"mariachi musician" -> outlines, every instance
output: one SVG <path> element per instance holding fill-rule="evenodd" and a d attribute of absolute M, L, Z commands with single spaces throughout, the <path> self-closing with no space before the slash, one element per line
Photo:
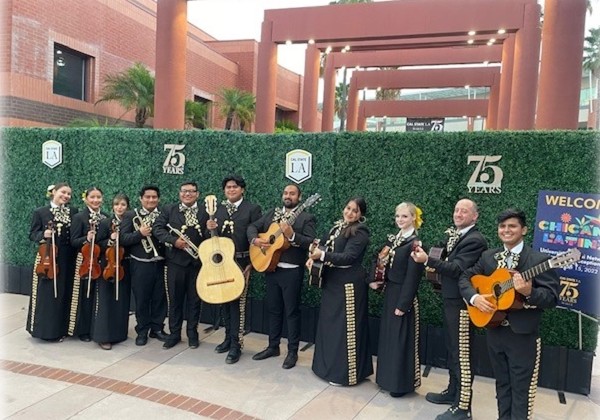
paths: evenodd
<path fill-rule="evenodd" d="M 86 207 L 73 218 L 71 233 L 71 245 L 78 250 L 74 278 L 68 332 L 69 336 L 78 336 L 81 341 L 88 342 L 92 340 L 90 335 L 95 289 L 92 283 L 101 277 L 101 270 L 99 261 L 100 255 L 100 247 L 96 242 L 96 232 L 101 221 L 108 216 L 101 211 L 103 192 L 97 187 L 93 186 L 84 191 L 82 196 Z"/>
<path fill-rule="evenodd" d="M 96 238 L 101 250 L 101 260 L 102 274 L 101 278 L 95 282 L 95 309 L 92 315 L 91 332 L 91 339 L 98 344 L 103 350 L 111 350 L 113 344 L 125 341 L 128 335 L 128 329 L 130 298 L 130 277 L 128 259 L 124 258 L 126 252 L 120 242 L 120 229 L 123 216 L 129 207 L 129 199 L 127 195 L 119 193 L 114 196 L 112 203 L 113 215 L 100 222 Z"/>
<path fill-rule="evenodd" d="M 154 224 L 154 232 L 159 241 L 167 246 L 166 254 L 168 309 L 170 334 L 164 343 L 162 348 L 169 349 L 180 342 L 184 311 L 183 305 L 186 301 L 185 313 L 186 315 L 188 344 L 190 348 L 196 348 L 200 345 L 197 328 L 200 314 L 200 300 L 196 290 L 196 281 L 201 265 L 198 254 L 198 247 L 205 238 L 202 230 L 208 219 L 208 215 L 203 207 L 198 206 L 197 201 L 199 197 L 198 185 L 194 182 L 185 182 L 180 185 L 179 195 L 180 203 L 165 207 Z"/>
<path fill-rule="evenodd" d="M 63 337 L 67 335 L 67 329 L 74 268 L 75 264 L 75 253 L 70 243 L 71 224 L 73 216 L 77 213 L 77 209 L 69 205 L 71 198 L 71 187 L 66 183 L 59 183 L 48 187 L 48 194 L 51 199 L 49 205 L 36 209 L 33 214 L 29 237 L 35 243 L 43 243 L 51 245 L 53 241 L 56 248 L 51 248 L 51 258 L 49 270 L 42 271 L 39 275 L 34 268 L 32 283 L 32 290 L 27 319 L 26 330 L 34 337 L 49 341 L 62 341 Z M 36 262 L 36 268 L 41 262 L 39 256 Z"/>
<path fill-rule="evenodd" d="M 167 336 L 163 329 L 167 311 L 167 302 L 165 289 L 164 246 L 153 234 L 153 226 L 160 213 L 159 207 L 160 191 L 158 187 L 153 185 L 146 185 L 141 188 L 139 195 L 141 206 L 126 213 L 121 224 L 121 244 L 128 249 L 130 256 L 131 289 L 135 300 L 136 332 L 136 345 L 141 346 L 146 344 L 149 336 L 165 343 Z"/>
<path fill-rule="evenodd" d="M 206 227 L 210 230 L 215 230 L 218 235 L 232 239 L 235 245 L 235 260 L 243 271 L 247 282 L 250 274 L 249 242 L 247 236 L 247 229 L 250 224 L 258 220 L 261 216 L 261 207 L 245 199 L 244 194 L 246 186 L 245 180 L 240 175 L 227 175 L 222 182 L 222 186 L 226 200 L 218 206 L 215 215 L 215 220 L 209 220 Z M 247 289 L 247 284 L 240 298 L 230 302 L 223 304 L 224 312 L 224 319 L 226 331 L 224 341 L 215 348 L 215 352 L 220 353 L 228 352 L 226 359 L 226 364 L 233 364 L 239 361 L 243 344 L 243 337 L 245 317 L 245 309 Z"/>

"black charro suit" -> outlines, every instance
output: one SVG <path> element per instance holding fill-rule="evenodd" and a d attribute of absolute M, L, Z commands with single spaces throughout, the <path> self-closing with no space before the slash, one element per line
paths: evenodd
<path fill-rule="evenodd" d="M 235 260 L 243 271 L 250 264 L 249 253 L 249 243 L 247 235 L 247 229 L 249 225 L 257 220 L 261 217 L 262 213 L 260 206 L 254 204 L 243 198 L 234 212 L 230 215 L 225 205 L 221 204 L 217 207 L 215 214 L 217 224 L 216 235 L 223 237 L 227 237 L 233 240 L 235 247 Z M 247 285 L 240 298 L 228 303 L 223 304 L 224 312 L 224 319 L 226 331 L 225 336 L 226 347 L 239 351 L 243 346 L 243 337 L 245 318 L 245 307 L 246 301 Z"/>
<path fill-rule="evenodd" d="M 300 303 L 302 283 L 304 275 L 304 264 L 307 258 L 307 252 L 310 245 L 316 236 L 316 218 L 311 214 L 302 211 L 297 217 L 292 226 L 294 235 L 289 248 L 281 253 L 279 263 L 274 272 L 265 273 L 267 303 L 269 312 L 269 342 L 268 347 L 278 349 L 282 333 L 284 316 L 287 321 L 288 337 L 288 352 L 297 353 L 300 339 Z M 251 243 L 259 234 L 267 231 L 272 223 L 275 216 L 274 208 L 247 228 L 247 237 Z"/>
<path fill-rule="evenodd" d="M 130 255 L 131 288 L 135 301 L 136 320 L 137 324 L 135 328 L 138 335 L 147 336 L 149 331 L 162 332 L 167 314 L 167 304 L 165 283 L 164 256 L 165 252 L 163 244 L 159 241 L 154 232 L 149 237 L 154 245 L 157 255 L 153 251 L 147 253 L 141 241 L 145 238 L 134 226 L 134 217 L 140 216 L 145 224 L 154 227 L 154 223 L 160 214 L 160 210 L 156 209 L 149 213 L 145 210 L 138 209 L 125 212 L 121 226 L 121 233 L 120 240 L 122 245 L 127 248 Z"/>
<path fill-rule="evenodd" d="M 459 278 L 464 271 L 474 265 L 487 248 L 487 242 L 475 225 L 462 236 L 458 240 L 450 252 L 446 252 L 446 258 L 441 260 L 429 258 L 426 265 L 428 270 L 432 270 L 441 275 L 442 281 L 441 293 L 443 298 L 445 339 L 448 356 L 447 362 L 450 378 L 447 390 L 450 397 L 454 396 L 453 406 L 458 406 L 461 394 L 459 352 L 459 325 L 460 311 L 466 309 L 466 305 L 461 296 L 458 285 Z M 461 386 L 468 388 L 468 398 L 464 399 L 462 406 L 470 405 L 470 390 L 471 376 L 468 383 Z M 448 237 L 441 247 L 448 249 Z M 472 336 L 472 328 L 469 328 L 469 336 Z"/>
<path fill-rule="evenodd" d="M 543 309 L 555 307 L 558 299 L 559 278 L 555 271 L 551 270 L 532 278 L 532 293 L 525 303 L 524 309 L 508 312 L 503 326 L 487 329 L 487 337 L 488 349 L 495 377 L 499 419 L 524 419 L 532 417 L 533 398 L 536 392 L 541 342 L 539 338 L 539 327 Z M 470 303 L 476 292 L 470 281 L 471 277 L 479 274 L 488 276 L 496 270 L 498 262 L 494 256 L 502 251 L 504 247 L 485 251 L 476 264 L 462 275 L 459 283 L 462 296 Z M 521 252 L 516 270 L 522 272 L 548 260 L 548 255 L 536 251 L 525 245 Z"/>
<path fill-rule="evenodd" d="M 183 232 L 197 247 L 205 237 L 203 233 L 208 216 L 204 208 L 196 204 L 195 215 L 198 223 L 194 226 L 187 226 L 184 214 L 179 204 L 164 206 L 153 227 L 153 233 L 159 241 L 166 245 L 167 291 L 170 336 L 169 341 L 180 341 L 184 310 L 183 304 L 186 300 L 185 316 L 187 323 L 186 327 L 188 339 L 197 341 L 198 337 L 197 326 L 200 313 L 200 301 L 196 289 L 196 280 L 201 265 L 199 259 L 195 259 L 185 251 L 174 246 L 179 237 L 170 231 L 166 224 L 181 231 L 186 227 Z"/>

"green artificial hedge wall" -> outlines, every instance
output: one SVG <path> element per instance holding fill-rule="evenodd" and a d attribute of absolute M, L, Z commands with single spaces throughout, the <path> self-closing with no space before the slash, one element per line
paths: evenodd
<path fill-rule="evenodd" d="M 125 192 L 137 204 L 137 193 L 141 185 L 152 182 L 161 188 L 163 204 L 177 200 L 178 185 L 186 179 L 198 182 L 202 196 L 212 193 L 222 197 L 221 178 L 233 171 L 244 176 L 248 185 L 245 197 L 267 209 L 280 204 L 282 188 L 290 182 L 285 177 L 285 154 L 294 149 L 307 149 L 313 156 L 313 177 L 300 185 L 305 197 L 318 191 L 324 199 L 310 210 L 317 216 L 319 234 L 323 234 L 335 219 L 340 218 L 343 204 L 352 195 L 364 195 L 368 204 L 367 222 L 372 234 L 369 259 L 379 250 L 388 233 L 395 232 L 393 216 L 395 206 L 402 201 L 412 201 L 424 210 L 424 222 L 420 234 L 426 247 L 443 239 L 443 232 L 452 222 L 452 212 L 456 200 L 466 197 L 474 199 L 480 207 L 479 227 L 493 247 L 499 244 L 494 220 L 499 211 L 512 206 L 524 209 L 530 221 L 535 221 L 538 190 L 555 190 L 592 193 L 600 191 L 597 169 L 600 142 L 596 132 L 575 131 L 416 133 L 300 133 L 269 135 L 219 131 L 173 131 L 134 129 L 32 129 L 11 128 L 2 130 L 2 147 L 4 206 L 5 221 L 1 262 L 11 265 L 31 265 L 36 247 L 28 240 L 30 215 L 35 208 L 46 204 L 45 193 L 47 185 L 67 180 L 74 189 L 74 206 L 81 207 L 80 193 L 90 185 L 98 185 L 105 193 L 105 210 L 109 210 L 110 198 L 117 192 Z M 501 194 L 468 194 L 467 183 L 476 166 L 467 162 L 468 155 L 502 155 L 498 164 L 504 172 Z M 578 317 L 573 313 L 557 309 L 544 312 L 542 330 L 545 344 L 578 348 Z M 441 326 L 441 299 L 424 280 L 419 288 L 422 322 Z M 163 144 L 185 144 L 185 175 L 163 175 L 162 165 L 167 155 Z M 53 139 L 63 144 L 63 164 L 51 170 L 41 162 L 42 142 Z M 583 348 L 592 352 L 596 348 L 597 324 L 583 318 Z M 320 290 L 305 287 L 302 301 L 309 306 L 319 306 Z M 254 275 L 251 285 L 251 297 L 264 297 L 264 281 L 261 275 Z M 370 292 L 370 313 L 376 317 L 381 313 L 381 295 Z M 531 228 L 527 240 L 530 244 L 534 235 Z"/>

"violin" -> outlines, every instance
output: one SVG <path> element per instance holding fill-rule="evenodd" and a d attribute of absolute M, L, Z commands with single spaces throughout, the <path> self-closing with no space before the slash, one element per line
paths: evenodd
<path fill-rule="evenodd" d="M 114 280 L 121 281 L 124 276 L 124 272 L 122 264 L 122 261 L 124 253 L 124 248 L 119 245 L 119 239 L 120 223 L 113 220 L 111 231 L 118 233 L 114 244 L 106 249 L 105 254 L 107 264 L 103 272 L 103 278 L 108 281 L 112 281 Z"/>
<path fill-rule="evenodd" d="M 42 240 L 38 249 L 39 261 L 35 270 L 37 275 L 44 277 L 52 281 L 58 273 L 58 267 L 56 264 L 56 259 L 58 252 L 58 248 L 55 243 L 54 236 L 54 226 L 53 221 L 49 221 L 46 228 L 52 231 L 52 237 Z"/>
<path fill-rule="evenodd" d="M 83 260 L 79 270 L 79 274 L 81 278 L 88 278 L 88 280 L 99 278 L 101 274 L 101 268 L 99 263 L 99 259 L 101 251 L 99 246 L 95 242 L 95 234 L 92 239 L 91 243 L 86 242 L 81 249 L 81 253 L 83 257 Z M 98 221 L 90 221 L 90 232 L 96 233 L 97 225 Z"/>
<path fill-rule="evenodd" d="M 386 266 L 389 260 L 389 256 L 390 248 L 389 246 L 385 246 L 378 255 L 376 265 L 375 267 L 374 280 L 378 284 L 380 288 L 385 282 Z"/>

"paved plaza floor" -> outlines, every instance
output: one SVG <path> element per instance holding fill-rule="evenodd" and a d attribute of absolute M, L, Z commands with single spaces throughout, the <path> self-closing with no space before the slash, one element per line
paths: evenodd
<path fill-rule="evenodd" d="M 71 337 L 60 343 L 48 343 L 31 338 L 24 328 L 27 314 L 28 296 L 0 293 L 0 373 L 2 381 L 1 417 L 11 419 L 167 419 L 171 420 L 204 418 L 225 419 L 432 419 L 448 407 L 427 403 L 424 397 L 427 392 L 438 392 L 446 386 L 447 370 L 432 368 L 416 393 L 400 398 L 392 398 L 375 384 L 373 375 L 355 387 L 333 387 L 311 372 L 312 347 L 300 352 L 298 365 L 289 371 L 281 368 L 285 353 L 285 341 L 281 344 L 282 356 L 254 362 L 250 357 L 266 346 L 267 336 L 250 332 L 246 337 L 241 361 L 234 365 L 225 364 L 225 354 L 216 354 L 213 348 L 223 340 L 224 329 L 203 333 L 204 324 L 200 326 L 201 343 L 198 349 L 188 349 L 187 340 L 166 351 L 158 340 L 150 339 L 147 346 L 135 346 L 134 317 L 130 319 L 129 339 L 107 351 L 92 343 L 85 343 Z M 600 367 L 595 362 L 591 396 L 566 393 L 566 404 L 560 404 L 556 391 L 539 388 L 535 402 L 534 419 L 556 419 L 591 420 L 600 418 Z M 484 420 L 496 418 L 496 405 L 493 379 L 476 377 L 474 384 L 473 418 Z"/>

